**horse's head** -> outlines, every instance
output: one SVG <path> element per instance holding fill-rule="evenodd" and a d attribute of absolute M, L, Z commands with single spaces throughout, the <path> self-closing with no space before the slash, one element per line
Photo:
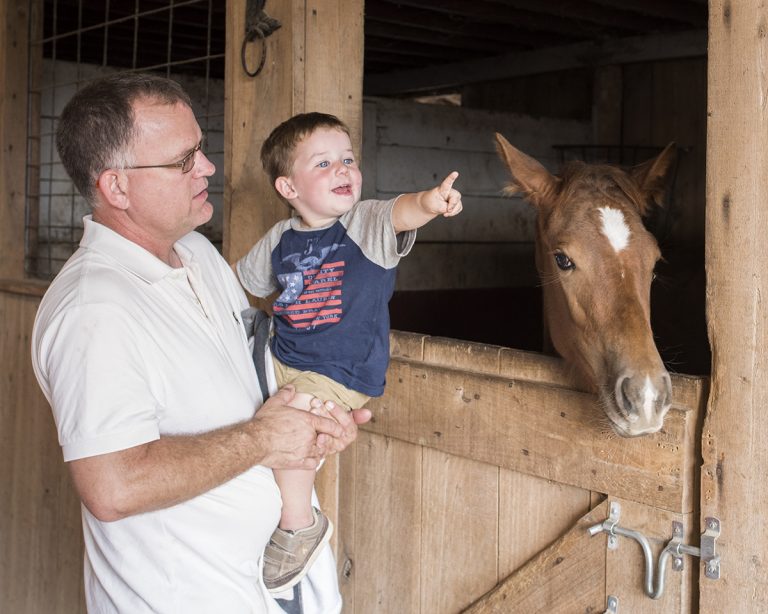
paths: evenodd
<path fill-rule="evenodd" d="M 575 368 L 598 395 L 613 429 L 622 436 L 637 436 L 659 431 L 671 402 L 671 381 L 655 346 L 650 325 L 650 289 L 660 252 L 656 240 L 643 226 L 642 217 L 654 206 L 661 205 L 668 175 L 676 156 L 675 144 L 671 144 L 657 157 L 628 171 L 612 166 L 576 162 L 568 164 L 559 176 L 551 175 L 540 163 L 516 149 L 503 136 L 496 134 L 498 152 L 511 171 L 512 181 L 506 193 L 520 193 L 537 208 L 536 261 L 542 283 L 546 325 L 554 348 Z"/>

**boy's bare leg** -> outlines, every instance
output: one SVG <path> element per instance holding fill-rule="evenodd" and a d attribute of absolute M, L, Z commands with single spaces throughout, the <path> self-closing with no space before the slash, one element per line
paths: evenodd
<path fill-rule="evenodd" d="M 312 512 L 311 495 L 316 475 L 316 470 L 292 469 L 285 469 L 281 470 L 273 470 L 274 476 L 282 496 L 282 508 L 279 529 L 294 531 L 308 527 L 313 524 L 314 518 Z M 297 393 L 289 406 L 309 412 L 312 395 L 305 393 Z"/>

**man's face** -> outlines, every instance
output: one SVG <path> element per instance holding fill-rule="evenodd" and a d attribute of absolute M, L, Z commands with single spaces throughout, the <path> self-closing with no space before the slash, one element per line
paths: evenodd
<path fill-rule="evenodd" d="M 215 166 L 199 151 L 194 155 L 195 163 L 191 171 L 183 174 L 180 168 L 151 168 L 127 170 L 129 205 L 127 213 L 140 229 L 155 240 L 174 242 L 192 230 L 210 220 L 214 209 L 208 199 L 208 178 L 214 174 Z M 137 130 L 133 148 L 133 165 L 167 164 L 178 162 L 198 145 L 201 139 L 201 131 L 190 108 L 180 103 L 172 105 L 158 103 L 151 100 L 141 99 L 134 103 L 134 119 Z"/>

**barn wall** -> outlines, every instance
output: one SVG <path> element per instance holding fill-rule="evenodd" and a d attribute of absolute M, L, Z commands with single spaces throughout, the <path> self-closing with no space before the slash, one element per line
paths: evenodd
<path fill-rule="evenodd" d="M 690 58 L 598 67 L 593 71 L 585 69 L 529 76 L 505 81 L 465 86 L 461 100 L 467 107 L 510 113 L 521 113 L 540 118 L 579 118 L 592 123 L 592 134 L 582 142 L 607 145 L 662 147 L 671 141 L 676 141 L 682 150 L 669 221 L 668 246 L 700 247 L 704 240 L 704 207 L 706 132 L 707 61 L 705 57 Z"/>
<path fill-rule="evenodd" d="M 0 612 L 68 614 L 85 611 L 82 576 L 82 538 L 80 506 L 62 457 L 49 407 L 36 382 L 29 357 L 32 324 L 44 287 L 41 283 L 1 281 L 0 286 L 0 353 L 3 363 L 0 391 L 0 474 L 0 539 L 3 555 L 0 559 Z"/>
<path fill-rule="evenodd" d="M 558 156 L 552 145 L 559 143 L 581 143 L 589 140 L 590 124 L 585 121 L 533 117 L 442 105 L 430 105 L 383 99 L 367 99 L 364 104 L 362 168 L 364 177 L 364 197 L 390 198 L 400 193 L 428 189 L 436 185 L 453 169 L 461 174 L 455 186 L 462 192 L 464 209 L 457 218 L 437 218 L 419 231 L 416 245 L 409 256 L 402 260 L 398 268 L 397 291 L 533 286 L 537 280 L 533 264 L 534 210 L 519 198 L 502 198 L 501 191 L 508 179 L 508 174 L 496 155 L 493 133 L 501 132 L 515 145 L 553 170 L 558 167 Z"/>

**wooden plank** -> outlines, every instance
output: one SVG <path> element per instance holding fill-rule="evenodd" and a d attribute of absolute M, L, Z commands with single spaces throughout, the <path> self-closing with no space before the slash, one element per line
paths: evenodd
<path fill-rule="evenodd" d="M 690 489 L 694 468 L 684 450 L 694 444 L 687 439 L 697 416 L 693 410 L 670 410 L 663 430 L 652 436 L 628 440 L 619 438 L 601 429 L 598 410 L 591 395 L 573 390 L 393 359 L 390 365 L 386 395 L 369 403 L 377 419 L 365 429 L 469 458 L 586 489 L 616 495 L 675 511 L 691 511 L 693 503 Z"/>
<path fill-rule="evenodd" d="M 486 464 L 474 462 L 425 448 L 423 454 L 422 512 L 420 521 L 422 525 L 421 571 L 421 612 L 455 612 L 466 606 L 478 595 L 490 590 L 497 581 L 498 523 L 499 492 L 498 487 L 498 468 Z M 381 610 L 405 612 L 414 610 Z"/>
<path fill-rule="evenodd" d="M 29 2 L 19 0 L 0 0 L 0 105 L 0 186 L 0 243 L 3 247 L 3 257 L 0 261 L 0 277 L 24 278 L 25 236 L 25 225 L 27 108 L 28 20 Z"/>
<path fill-rule="evenodd" d="M 487 59 L 461 62 L 432 66 L 427 69 L 414 69 L 390 72 L 385 75 L 373 75 L 365 78 L 365 95 L 381 96 L 447 88 L 470 83 L 508 79 L 515 77 L 586 67 L 651 61 L 658 59 L 671 59 L 685 57 L 699 57 L 707 55 L 707 39 L 704 30 L 693 31 L 625 38 L 599 42 L 591 41 L 553 48 L 507 54 Z"/>
<path fill-rule="evenodd" d="M 499 487 L 499 580 L 503 579 L 522 566 L 545 547 L 554 542 L 592 508 L 589 491 L 512 471 L 500 469 Z"/>
<path fill-rule="evenodd" d="M 354 498 L 349 497 L 347 489 L 350 483 L 345 479 L 342 495 L 345 524 L 341 526 L 342 559 L 350 561 L 346 573 L 342 573 L 341 586 L 345 602 L 345 611 L 364 614 L 370 612 L 419 612 L 421 591 L 420 564 L 422 553 L 422 482 L 421 478 L 422 448 L 385 437 L 362 432 L 354 446 L 354 475 L 350 476 L 345 460 L 345 477 L 353 477 Z M 350 508 L 355 511 L 353 521 L 349 522 Z"/>
<path fill-rule="evenodd" d="M 306 11 L 305 50 L 302 58 L 305 87 L 304 111 L 319 111 L 338 115 L 350 128 L 353 147 L 359 153 L 361 149 L 363 113 L 362 102 L 363 62 L 363 0 L 327 0 L 323 2 L 307 3 Z M 343 62 L 343 70 L 338 69 Z"/>
<path fill-rule="evenodd" d="M 497 196 L 483 196 L 464 192 L 466 186 L 471 189 L 472 175 L 457 180 L 455 187 L 461 192 L 464 209 L 460 218 L 447 218 L 440 216 L 418 230 L 417 241 L 422 242 L 480 243 L 533 243 L 535 235 L 536 212 L 531 206 L 520 198 L 503 197 L 500 193 L 504 180 L 496 186 Z M 377 198 L 388 199 L 401 194 L 402 190 L 391 192 L 378 192 Z M 468 167 L 457 164 L 451 168 L 465 169 Z M 435 187 L 429 183 L 425 183 L 422 188 Z"/>
<path fill-rule="evenodd" d="M 587 531 L 588 527 L 600 522 L 607 516 L 607 502 L 604 502 L 582 517 L 568 532 L 488 593 L 464 610 L 464 614 L 506 614 L 510 612 L 546 612 L 550 614 L 572 614 L 576 612 L 601 612 L 605 610 L 606 601 L 605 582 L 606 537 L 590 537 Z"/>
<path fill-rule="evenodd" d="M 393 331 L 390 336 L 392 346 L 391 357 L 419 362 L 433 366 L 464 370 L 480 374 L 499 375 L 504 378 L 580 390 L 579 383 L 564 361 L 560 357 L 497 346 L 418 334 L 419 344 L 423 349 L 423 359 L 415 352 L 406 353 L 399 347 L 410 347 L 415 333 Z M 699 412 L 708 395 L 708 379 L 704 377 L 672 374 L 674 407 L 684 411 Z"/>
<path fill-rule="evenodd" d="M 594 72 L 592 121 L 593 127 L 594 143 L 598 145 L 615 145 L 621 142 L 623 95 L 623 70 L 621 66 L 615 65 L 597 67 Z"/>
<path fill-rule="evenodd" d="M 554 143 L 589 143 L 591 126 L 589 122 L 551 117 L 535 117 L 520 114 L 442 105 L 427 105 L 391 99 L 368 98 L 366 103 L 376 106 L 375 124 L 370 127 L 371 135 L 380 146 L 397 146 L 451 151 L 455 154 L 463 152 L 496 153 L 494 132 L 502 132 L 519 148 L 540 160 L 543 164 L 554 163 L 557 157 L 550 147 Z"/>
<path fill-rule="evenodd" d="M 244 29 L 246 0 L 229 0 L 227 7 L 225 98 L 225 158 L 224 229 L 224 255 L 231 262 L 237 261 L 277 221 L 289 215 L 289 209 L 278 197 L 260 163 L 260 149 L 268 134 L 280 123 L 298 112 L 321 111 L 337 115 L 350 127 L 353 145 L 359 150 L 362 128 L 362 0 L 335 0 L 309 6 L 302 0 L 269 4 L 269 15 L 280 21 L 283 26 L 266 39 L 267 62 L 256 77 L 248 77 L 241 66 L 240 51 Z M 333 523 L 338 524 L 338 461 L 332 459 L 320 474 L 317 489 L 321 505 Z M 256 66 L 260 45 L 249 45 L 250 66 Z M 337 70 L 334 60 L 344 58 L 345 70 Z M 267 301 L 255 300 L 258 305 L 266 307 Z"/>
<path fill-rule="evenodd" d="M 40 280 L 6 279 L 0 279 L 0 292 L 4 293 L 17 294 L 42 298 L 49 284 L 49 281 Z"/>
<path fill-rule="evenodd" d="M 67 468 L 63 462 L 50 409 L 37 384 L 28 359 L 31 330 L 39 300 L 36 296 L 0 293 L 0 311 L 4 324 L 0 333 L 0 353 L 4 362 L 0 387 L 0 471 L 4 477 L 0 482 L 0 533 L 3 545 L 3 555 L 0 559 L 0 612 L 85 612 L 82 576 L 83 549 L 79 499 L 72 488 Z"/>
<path fill-rule="evenodd" d="M 768 378 L 766 374 L 768 312 L 762 298 L 768 295 L 767 278 L 768 252 L 765 248 L 765 230 L 768 226 L 768 117 L 765 112 L 766 92 L 765 7 L 757 2 L 710 1 L 708 94 L 706 224 L 707 311 L 709 336 L 714 353 L 711 392 L 702 438 L 701 515 L 720 518 L 723 533 L 716 546 L 722 562 L 720 580 L 714 581 L 700 575 L 701 613 L 768 612 L 768 567 L 763 563 L 768 546 L 768 525 L 761 521 L 768 506 L 768 425 L 764 409 L 768 403 Z"/>
<path fill-rule="evenodd" d="M 266 39 L 267 60 L 260 74 L 252 78 L 246 75 L 241 65 L 240 51 L 245 28 L 245 0 L 228 0 L 226 22 L 225 105 L 225 175 L 223 245 L 224 256 L 231 262 L 238 259 L 275 223 L 289 214 L 286 205 L 281 202 L 261 166 L 259 153 L 264 140 L 273 128 L 299 110 L 303 109 L 303 97 L 296 101 L 295 76 L 291 67 L 302 62 L 294 47 L 304 40 L 303 2 L 295 1 L 270 4 L 269 15 L 281 21 L 282 27 Z M 248 57 L 253 67 L 258 61 L 259 45 L 251 44 Z"/>

